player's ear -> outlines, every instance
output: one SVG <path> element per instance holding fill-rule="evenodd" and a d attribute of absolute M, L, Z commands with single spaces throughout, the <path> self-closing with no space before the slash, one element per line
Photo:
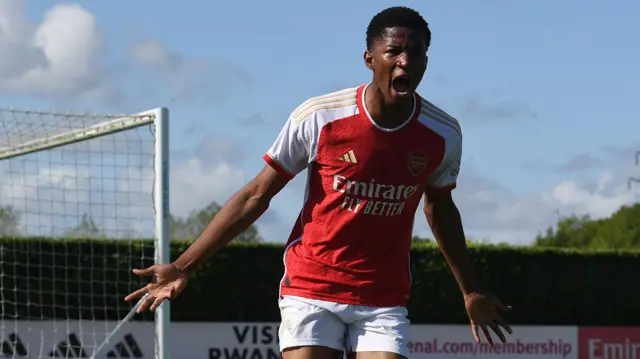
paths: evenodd
<path fill-rule="evenodd" d="M 373 55 L 369 50 L 365 50 L 364 55 L 364 60 L 365 64 L 368 69 L 373 70 L 374 68 L 374 59 Z"/>

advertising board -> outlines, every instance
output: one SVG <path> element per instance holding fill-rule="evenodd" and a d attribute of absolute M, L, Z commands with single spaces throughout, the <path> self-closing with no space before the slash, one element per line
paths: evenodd
<path fill-rule="evenodd" d="M 412 358 L 425 359 L 490 358 L 568 358 L 578 358 L 578 334 L 576 327 L 516 326 L 509 343 L 491 348 L 486 344 L 475 344 L 469 326 L 463 325 L 414 325 L 411 332 L 409 348 Z M 171 357 L 185 359 L 279 359 L 278 338 L 278 323 L 198 323 L 177 322 L 171 323 L 169 334 Z M 115 322 L 103 322 L 45 321 L 41 322 L 6 322 L 2 330 L 0 357 L 21 358 L 63 357 L 76 358 L 87 358 L 115 326 Z M 131 358 L 150 359 L 154 357 L 154 323 L 131 322 L 125 324 L 110 338 L 97 358 Z M 620 336 L 613 337 L 587 331 L 587 345 L 596 353 L 611 351 L 604 343 L 624 341 Z M 588 359 L 640 359 L 632 356 L 592 356 Z"/>
<path fill-rule="evenodd" d="M 409 347 L 411 354 L 411 358 L 432 359 L 440 359 L 491 358 L 577 358 L 577 329 L 573 327 L 521 326 L 513 327 L 514 335 L 508 335 L 508 344 L 497 344 L 493 349 L 484 341 L 480 344 L 475 343 L 469 326 L 454 325 L 450 326 L 442 325 L 416 325 L 412 327 L 411 340 Z M 494 342 L 500 342 L 494 334 Z M 480 337 L 484 340 L 482 332 Z"/>
<path fill-rule="evenodd" d="M 580 354 L 578 359 L 640 359 L 640 327 L 580 327 L 578 333 L 578 338 Z"/>

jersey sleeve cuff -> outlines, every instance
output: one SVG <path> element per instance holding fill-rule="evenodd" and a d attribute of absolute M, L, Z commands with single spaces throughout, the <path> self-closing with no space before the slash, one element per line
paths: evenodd
<path fill-rule="evenodd" d="M 292 174 L 281 165 L 277 162 L 267 153 L 265 153 L 263 157 L 263 160 L 278 173 L 286 179 L 289 180 L 293 179 L 294 175 Z"/>

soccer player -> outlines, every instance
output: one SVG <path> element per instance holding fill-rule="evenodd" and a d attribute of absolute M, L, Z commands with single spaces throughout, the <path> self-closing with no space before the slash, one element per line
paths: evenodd
<path fill-rule="evenodd" d="M 440 248 L 458 282 L 476 341 L 480 342 L 479 328 L 492 346 L 491 328 L 503 343 L 506 339 L 501 329 L 512 331 L 500 314 L 509 309 L 483 287 L 476 276 L 468 255 L 460 216 L 451 196 L 459 172 L 462 149 L 461 128 L 455 119 L 416 93 L 427 66 L 431 33 L 427 23 L 416 11 L 405 7 L 391 7 L 374 16 L 367 29 L 364 63 L 374 76 L 367 84 L 309 99 L 294 110 L 265 156 L 266 165 L 258 175 L 229 199 L 197 240 L 175 262 L 133 271 L 138 275 L 153 277 L 152 282 L 126 297 L 130 301 L 149 293 L 138 308 L 155 310 L 165 299 L 172 300 L 185 289 L 189 275 L 255 221 L 268 209 L 271 199 L 298 173 L 307 169 L 307 185 L 302 208 L 286 245 L 278 303 L 281 311 L 280 344 L 284 359 L 337 358 L 344 350 L 359 359 L 409 357 L 407 309 L 411 280 L 409 256 L 415 212 L 424 196 L 424 213 Z"/>

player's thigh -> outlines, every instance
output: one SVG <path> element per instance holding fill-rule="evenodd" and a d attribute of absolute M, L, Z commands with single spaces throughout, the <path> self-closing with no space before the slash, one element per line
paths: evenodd
<path fill-rule="evenodd" d="M 407 316 L 407 309 L 402 307 L 374 308 L 358 307 L 358 319 L 349 325 L 347 346 L 350 353 L 350 357 L 360 359 L 372 359 L 376 358 L 385 359 L 394 359 L 407 358 L 409 355 L 408 340 L 410 328 L 410 322 Z"/>
<path fill-rule="evenodd" d="M 286 296 L 279 300 L 281 322 L 279 330 L 279 337 L 280 349 L 286 359 L 300 358 L 304 359 L 323 357 L 344 351 L 344 344 L 347 327 L 331 310 L 291 297 Z"/>

